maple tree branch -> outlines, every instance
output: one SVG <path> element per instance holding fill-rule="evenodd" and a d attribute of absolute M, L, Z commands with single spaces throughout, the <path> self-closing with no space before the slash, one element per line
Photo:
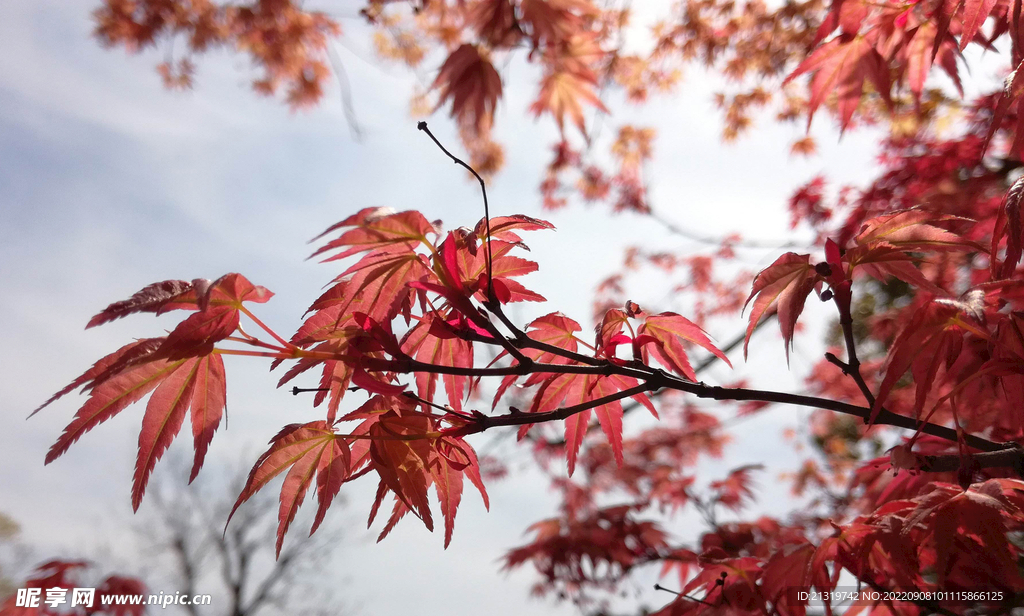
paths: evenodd
<path fill-rule="evenodd" d="M 707 369 L 712 365 L 720 360 L 718 356 L 710 353 L 707 357 L 693 367 L 694 373 L 699 374 Z M 742 344 L 746 337 L 746 333 L 741 333 L 720 349 L 723 354 L 727 354 Z M 633 402 L 623 407 L 623 411 L 624 415 L 642 406 L 639 402 Z M 777 317 L 773 315 L 758 322 L 751 333 L 758 331 L 763 325 Z M 660 391 L 652 393 L 651 397 L 660 396 L 663 392 Z"/>
<path fill-rule="evenodd" d="M 848 357 L 846 363 L 840 362 L 836 356 L 830 353 L 826 353 L 826 359 L 841 369 L 843 373 L 852 377 L 871 408 L 875 406 L 875 399 L 860 370 L 860 363 L 856 350 L 856 345 L 853 330 L 853 321 L 850 306 L 843 302 L 838 301 L 834 295 L 832 299 L 836 305 L 840 314 L 840 323 L 843 333 Z M 870 417 L 865 417 L 866 423 Z"/>
<path fill-rule="evenodd" d="M 483 305 L 496 316 L 501 322 L 513 335 L 515 341 L 520 342 L 528 339 L 528 336 L 511 321 L 504 312 L 500 302 L 490 300 Z"/>
<path fill-rule="evenodd" d="M 1024 477 L 1024 449 L 1017 447 L 1007 447 L 1001 450 L 972 454 L 970 457 L 972 466 L 979 468 L 1014 468 L 1018 475 Z M 916 470 L 927 472 L 954 472 L 959 471 L 963 463 L 963 457 L 959 454 L 917 454 L 919 464 Z"/>
<path fill-rule="evenodd" d="M 873 406 L 875 402 L 875 398 L 863 377 L 859 369 L 859 361 L 855 364 L 842 361 L 831 352 L 825 352 L 825 359 L 830 363 L 840 368 L 844 375 L 850 376 L 855 382 L 869 404 Z M 855 353 L 852 357 L 856 358 Z"/>
<path fill-rule="evenodd" d="M 492 335 L 492 339 L 487 338 L 474 332 L 468 336 L 473 340 L 489 344 L 497 344 L 507 351 L 520 365 L 531 365 L 534 361 L 523 354 L 519 348 L 514 342 L 505 337 L 487 317 L 481 311 L 471 317 L 471 319 Z"/>
<path fill-rule="evenodd" d="M 517 349 L 528 348 L 548 353 L 587 365 L 595 366 L 605 364 L 604 360 L 574 352 L 554 345 L 533 339 L 511 321 L 504 312 L 500 303 L 493 298 L 483 305 L 497 317 L 514 336 L 511 340 L 503 339 Z M 532 364 L 534 361 L 525 356 L 519 363 L 523 364 Z M 510 351 L 512 355 L 518 358 L 517 353 Z"/>
<path fill-rule="evenodd" d="M 432 364 L 409 358 L 405 359 L 386 359 L 365 357 L 360 360 L 360 366 L 369 371 L 404 373 L 422 372 L 436 374 L 446 374 L 462 376 L 491 376 L 526 375 L 536 373 L 567 374 L 593 374 L 609 376 L 615 374 L 642 379 L 648 378 L 648 373 L 637 369 L 617 366 L 609 362 L 599 360 L 596 364 L 585 365 L 540 363 L 522 364 L 499 368 L 470 368 Z M 347 357 L 337 358 L 343 361 L 352 359 Z"/>
<path fill-rule="evenodd" d="M 754 401 L 786 404 L 834 411 L 858 417 L 866 421 L 871 416 L 872 408 L 820 397 L 776 391 L 714 386 L 690 381 L 642 364 L 619 365 L 606 360 L 591 358 L 592 365 L 534 363 L 498 368 L 468 368 L 431 364 L 412 359 L 393 360 L 363 357 L 362 366 L 365 370 L 404 373 L 420 372 L 466 376 L 492 376 L 525 375 L 535 373 L 617 375 L 626 376 L 643 381 L 643 386 L 652 391 L 668 388 L 692 394 L 700 398 L 729 401 Z M 923 432 L 955 443 L 959 441 L 957 431 L 948 427 L 916 419 L 881 409 L 873 423 Z M 973 435 L 963 434 L 963 443 L 977 450 L 990 452 L 1005 450 L 1008 446 Z M 523 423 L 538 423 L 562 418 L 554 415 L 532 414 L 532 420 L 521 420 L 515 423 L 494 425 L 519 425 Z"/>
<path fill-rule="evenodd" d="M 523 353 L 513 340 L 506 338 L 487 318 L 482 319 L 487 322 L 487 330 L 494 338 L 503 349 L 504 349 L 517 361 L 518 365 L 528 366 L 533 365 L 534 361 Z"/>
<path fill-rule="evenodd" d="M 485 305 L 490 309 L 489 304 L 499 304 L 494 293 L 491 240 L 491 231 L 488 199 L 485 181 L 473 167 L 450 152 L 433 134 L 425 121 L 420 121 L 417 125 L 418 130 L 426 133 L 439 149 L 451 159 L 454 163 L 467 169 L 478 181 L 480 185 L 485 214 L 484 218 L 487 236 L 485 241 L 487 276 L 487 301 Z M 489 332 L 504 349 L 521 364 L 533 363 L 530 359 L 520 352 L 518 348 L 508 341 L 482 313 L 479 320 L 471 315 L 472 320 Z M 507 319 L 501 319 L 504 323 L 508 324 Z"/>
<path fill-rule="evenodd" d="M 622 375 L 642 381 L 640 385 L 596 400 L 546 413 L 513 414 L 494 417 L 478 414 L 469 433 L 481 432 L 492 427 L 559 420 L 581 411 L 640 393 L 670 389 L 692 394 L 700 398 L 724 401 L 751 401 L 786 404 L 828 410 L 855 416 L 867 421 L 871 417 L 872 408 L 814 396 L 775 391 L 715 386 L 689 381 L 634 361 L 624 366 L 607 360 L 589 357 L 525 337 L 518 343 L 522 346 L 551 352 L 565 358 L 579 360 L 579 364 L 523 363 L 506 367 L 486 368 L 447 366 L 423 362 L 411 358 L 393 359 L 362 357 L 358 362 L 365 370 L 400 373 L 427 373 L 477 377 L 518 375 L 523 376 L 536 373 L 565 374 Z M 883 407 L 873 423 L 922 432 L 955 443 L 959 442 L 957 431 L 951 428 L 891 412 Z M 981 452 L 1002 452 L 1002 455 L 983 459 L 987 466 L 1009 466 L 1018 468 L 1024 465 L 1024 450 L 968 434 L 963 434 L 964 444 Z M 938 459 L 933 462 L 935 470 L 947 468 L 952 462 Z M 221 351 L 231 354 L 270 355 L 255 352 Z M 344 356 L 331 358 L 351 362 L 353 358 Z M 845 364 L 833 356 L 833 363 Z"/>
<path fill-rule="evenodd" d="M 470 329 L 464 329 L 460 330 L 450 327 L 451 331 L 461 338 L 470 342 L 476 342 L 500 346 L 521 364 L 532 364 L 533 360 L 523 354 L 513 341 L 504 336 L 482 311 L 475 311 L 474 313 L 465 315 L 471 320 L 491 335 L 488 337 Z M 485 301 L 484 305 L 492 312 L 495 312 Z M 494 303 L 500 306 L 498 302 Z"/>
<path fill-rule="evenodd" d="M 578 413 L 649 391 L 654 387 L 649 383 L 643 383 L 636 386 L 577 404 L 551 411 L 536 413 L 525 413 L 521 411 L 515 410 L 507 414 L 495 416 L 477 415 L 471 423 L 457 428 L 445 434 L 465 435 L 484 431 L 490 428 L 501 426 L 515 426 L 559 420 L 563 420 Z"/>
<path fill-rule="evenodd" d="M 436 404 L 417 395 L 409 391 L 407 391 L 400 394 L 414 401 L 419 404 L 428 406 L 440 411 L 447 413 L 450 412 L 450 409 Z"/>
<path fill-rule="evenodd" d="M 529 348 L 545 352 L 587 365 L 594 366 L 599 366 L 608 363 L 607 361 L 594 357 L 567 350 L 560 347 L 539 341 L 524 335 L 521 341 L 518 342 L 520 348 Z"/>
<path fill-rule="evenodd" d="M 701 398 L 735 401 L 757 401 L 795 405 L 834 411 L 866 419 L 870 417 L 871 408 L 818 397 L 781 392 L 736 388 L 727 388 L 690 382 L 666 375 L 672 382 L 668 387 L 691 393 Z M 958 442 L 956 430 L 940 425 L 922 421 L 883 409 L 878 414 L 874 423 L 878 425 L 886 425 L 918 431 L 953 442 Z M 964 434 L 964 443 L 968 446 L 981 451 L 999 451 L 1008 447 L 974 435 Z"/>
<path fill-rule="evenodd" d="M 488 199 L 486 189 L 485 182 L 473 167 L 454 155 L 443 146 L 430 130 L 425 121 L 420 121 L 417 125 L 418 130 L 425 132 L 430 138 L 454 163 L 463 167 L 469 171 L 478 181 L 481 188 L 485 214 L 485 222 L 487 235 L 486 242 L 487 272 L 487 295 L 490 301 L 494 299 L 492 275 L 491 231 Z"/>
<path fill-rule="evenodd" d="M 501 322 L 513 334 L 514 338 L 508 341 L 518 349 L 523 349 L 527 348 L 537 350 L 574 361 L 578 363 L 593 366 L 603 365 L 608 362 L 601 359 L 565 349 L 551 344 L 536 340 L 530 337 L 513 323 L 502 310 L 500 302 L 492 300 L 485 304 L 486 308 L 498 317 Z"/>
<path fill-rule="evenodd" d="M 844 333 L 848 356 L 848 361 L 844 362 L 830 352 L 825 353 L 826 360 L 838 367 L 855 381 L 868 403 L 873 409 L 876 399 L 861 374 L 852 327 L 852 315 L 850 310 L 836 302 L 840 312 L 840 324 Z M 972 463 L 981 468 L 1009 467 L 1015 469 L 1018 475 L 1024 477 L 1024 451 L 1018 447 L 1010 447 L 1000 446 L 1000 448 L 972 456 Z M 954 472 L 960 470 L 964 458 L 958 454 L 938 455 L 919 455 L 920 465 L 917 470 L 928 472 Z M 970 440 L 967 444 L 979 450 L 976 439 L 970 435 L 965 435 L 965 441 Z M 886 413 L 891 417 L 905 417 L 890 412 L 883 408 L 881 412 Z M 863 420 L 868 421 L 871 416 L 866 416 Z"/>
<path fill-rule="evenodd" d="M 692 493 L 689 489 L 685 489 L 684 493 L 701 515 L 709 526 L 717 533 L 720 529 L 714 507 L 715 501 L 709 504 L 707 503 L 697 495 Z"/>

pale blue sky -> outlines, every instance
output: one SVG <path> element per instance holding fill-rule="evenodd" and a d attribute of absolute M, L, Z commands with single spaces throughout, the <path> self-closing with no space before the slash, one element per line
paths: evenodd
<path fill-rule="evenodd" d="M 346 25 L 349 38 L 338 51 L 346 67 L 364 140 L 353 142 L 333 88 L 321 108 L 301 114 L 249 93 L 249 69 L 238 59 L 216 54 L 201 63 L 194 93 L 164 91 L 153 68 L 160 55 L 128 57 L 121 51 L 103 51 L 90 37 L 92 0 L 6 0 L 0 11 L 0 276 L 0 413 L 0 508 L 24 525 L 24 538 L 45 555 L 120 545 L 118 535 L 131 518 L 129 490 L 142 407 L 135 406 L 83 438 L 62 459 L 44 468 L 43 455 L 81 401 L 71 397 L 27 422 L 27 413 L 99 357 L 134 337 L 156 334 L 171 322 L 142 315 L 83 332 L 88 316 L 157 279 L 208 277 L 236 270 L 279 294 L 259 313 L 281 331 L 292 332 L 305 308 L 337 270 L 307 261 L 308 241 L 326 226 L 367 205 L 420 210 L 454 228 L 480 219 L 478 191 L 417 131 L 405 105 L 415 80 L 398 67 L 376 67 L 363 29 L 355 22 Z M 529 599 L 532 570 L 502 576 L 496 559 L 519 542 L 528 524 L 553 514 L 554 499 L 536 473 L 524 472 L 492 485 L 489 515 L 475 494 L 465 497 L 450 549 L 410 518 L 379 546 L 373 543 L 380 525 L 367 532 L 363 522 L 375 487 L 370 481 L 345 489 L 351 506 L 339 512 L 336 523 L 352 525 L 337 556 L 338 578 L 364 614 L 574 614 L 573 606 Z M 660 132 L 650 176 L 653 203 L 664 215 L 712 235 L 740 231 L 751 237 L 783 238 L 789 232 L 785 202 L 793 188 L 822 170 L 842 180 L 867 179 L 874 150 L 870 136 L 854 133 L 838 145 L 825 117 L 819 118 L 823 155 L 810 161 L 790 159 L 787 147 L 800 130 L 773 127 L 723 147 L 709 81 L 696 71 L 673 97 L 638 110 L 615 104 L 616 120 L 653 124 Z M 549 305 L 524 307 L 520 320 L 558 309 L 587 324 L 593 286 L 621 261 L 625 245 L 677 247 L 681 243 L 649 220 L 576 206 L 556 213 L 541 212 L 537 188 L 555 131 L 553 124 L 523 115 L 534 94 L 529 67 L 517 60 L 505 68 L 509 85 L 500 109 L 498 137 L 506 146 L 507 168 L 490 186 L 493 213 L 522 213 L 551 219 L 559 230 L 527 238 L 542 269 L 527 285 L 548 297 Z M 320 414 L 273 385 L 260 362 L 228 361 L 230 426 L 215 437 L 208 463 L 233 459 L 242 448 L 254 451 L 285 423 L 319 418 Z M 770 461 L 783 468 L 793 454 L 774 438 L 784 426 L 797 425 L 801 413 L 781 408 L 743 426 L 725 461 L 706 463 L 710 478 L 740 464 Z M 734 364 L 757 375 L 753 384 L 792 389 L 817 353 L 822 309 L 809 302 L 808 332 L 787 373 L 777 333 L 765 334 L 747 369 L 736 352 Z M 441 112 L 429 120 L 434 131 L 449 147 L 458 148 L 448 118 Z M 663 604 L 644 579 L 631 603 Z M 739 320 L 710 333 L 726 341 L 744 327 Z M 751 252 L 751 264 L 768 265 L 777 252 Z M 685 516 L 672 527 L 684 538 L 694 519 Z M 766 507 L 781 512 L 783 499 L 768 497 Z"/>

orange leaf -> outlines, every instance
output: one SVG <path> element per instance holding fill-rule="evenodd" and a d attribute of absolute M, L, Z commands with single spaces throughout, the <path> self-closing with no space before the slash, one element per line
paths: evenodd
<path fill-rule="evenodd" d="M 452 103 L 451 116 L 472 127 L 479 133 L 486 132 L 491 127 L 497 102 L 502 94 L 502 80 L 489 60 L 484 57 L 477 46 L 466 43 L 450 54 L 443 64 L 432 86 L 441 90 L 438 105 L 442 105 L 450 99 Z"/>
<path fill-rule="evenodd" d="M 592 76 L 570 71 L 561 70 L 548 73 L 543 79 L 537 100 L 529 107 L 536 117 L 546 112 L 553 115 L 560 129 L 564 131 L 564 120 L 567 115 L 585 136 L 586 132 L 582 103 L 586 103 L 606 113 L 609 111 L 595 93 L 596 80 Z"/>

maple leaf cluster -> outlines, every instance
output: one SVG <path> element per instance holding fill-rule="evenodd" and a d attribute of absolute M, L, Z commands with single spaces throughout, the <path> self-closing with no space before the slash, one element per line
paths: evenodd
<path fill-rule="evenodd" d="M 684 377 L 695 378 L 683 343 L 701 345 L 728 361 L 697 326 L 675 313 L 650 315 L 636 329 L 629 322 L 643 313 L 638 307 L 608 311 L 595 348 L 578 337 L 579 324 L 557 312 L 534 320 L 513 342 L 479 308 L 480 304 L 500 315 L 501 304 L 544 300 L 515 279 L 536 270 L 537 264 L 510 253 L 525 248 L 520 232 L 553 228 L 549 223 L 519 215 L 484 219 L 472 230 L 464 228 L 445 233 L 417 212 L 368 207 L 331 227 L 319 237 L 328 239 L 314 254 L 328 263 L 359 256 L 310 307 L 308 318 L 289 341 L 282 338 L 250 312 L 245 302 L 266 302 L 273 294 L 235 273 L 216 280 L 166 281 L 149 285 L 126 300 L 113 303 L 89 321 L 90 328 L 134 313 L 186 310 L 192 313 L 165 336 L 138 340 L 105 357 L 39 408 L 80 387 L 90 397 L 46 456 L 47 463 L 59 457 L 86 432 L 152 392 L 143 421 L 131 501 L 137 510 L 152 470 L 191 412 L 196 455 L 190 480 L 197 475 L 226 405 L 223 355 L 258 356 L 292 364 L 280 380 L 279 387 L 314 368 L 322 375 L 314 406 L 326 403 L 326 420 L 285 426 L 254 466 L 235 508 L 283 472 L 278 552 L 287 529 L 314 480 L 318 505 L 314 532 L 343 484 L 372 472 L 380 482 L 370 521 L 386 495 L 394 495 L 394 507 L 381 538 L 409 511 L 433 529 L 428 490 L 433 486 L 445 521 L 445 545 L 449 543 L 465 477 L 486 497 L 476 453 L 462 437 L 491 427 L 483 414 L 463 411 L 463 403 L 477 384 L 471 377 L 502 375 L 493 405 L 511 385 L 538 386 L 530 411 L 499 419 L 520 427 L 521 439 L 533 423 L 522 418 L 565 419 L 568 467 L 571 474 L 592 411 L 596 414 L 621 460 L 622 398 L 632 396 L 655 412 L 645 393 L 652 388 L 630 375 L 629 362 L 615 357 L 616 346 L 631 346 L 634 364 L 655 360 Z M 508 368 L 477 368 L 473 351 L 480 343 L 504 347 L 492 365 L 511 353 L 516 362 Z M 339 415 L 340 403 L 351 388 L 370 392 L 369 401 L 350 413 Z M 243 329 L 242 316 L 269 334 L 272 340 L 261 340 Z M 399 379 L 414 372 L 415 393 Z M 581 346 L 591 348 L 593 355 L 580 355 Z M 393 329 L 397 324 L 405 329 L 400 338 Z M 348 430 L 339 430 L 346 422 L 358 422 Z M 624 373 L 611 372 L 601 366 L 621 368 Z"/>

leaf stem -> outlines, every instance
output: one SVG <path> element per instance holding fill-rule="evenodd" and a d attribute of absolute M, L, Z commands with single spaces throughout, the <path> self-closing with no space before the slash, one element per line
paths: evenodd
<path fill-rule="evenodd" d="M 840 323 L 844 336 L 848 358 L 844 372 L 852 377 L 871 408 L 875 406 L 875 397 L 860 372 L 860 362 L 856 350 L 856 345 L 853 330 L 852 314 L 849 302 L 841 302 L 833 295 L 833 300 L 840 312 Z M 869 421 L 871 416 L 867 416 L 864 421 Z"/>
<path fill-rule="evenodd" d="M 231 341 L 276 351 L 289 351 L 287 349 L 262 341 L 243 332 L 244 337 L 230 336 L 224 339 L 227 341 Z"/>
<path fill-rule="evenodd" d="M 215 354 L 244 356 L 257 357 L 263 357 L 275 359 L 290 359 L 293 357 L 290 354 L 279 352 L 274 353 L 270 352 L 252 351 L 237 349 L 231 349 L 215 348 L 211 352 Z"/>
<path fill-rule="evenodd" d="M 295 348 L 293 347 L 295 346 L 284 339 L 257 317 L 247 308 L 244 306 L 240 306 L 239 310 L 253 321 L 257 325 L 274 338 L 280 344 L 287 349 Z"/>

